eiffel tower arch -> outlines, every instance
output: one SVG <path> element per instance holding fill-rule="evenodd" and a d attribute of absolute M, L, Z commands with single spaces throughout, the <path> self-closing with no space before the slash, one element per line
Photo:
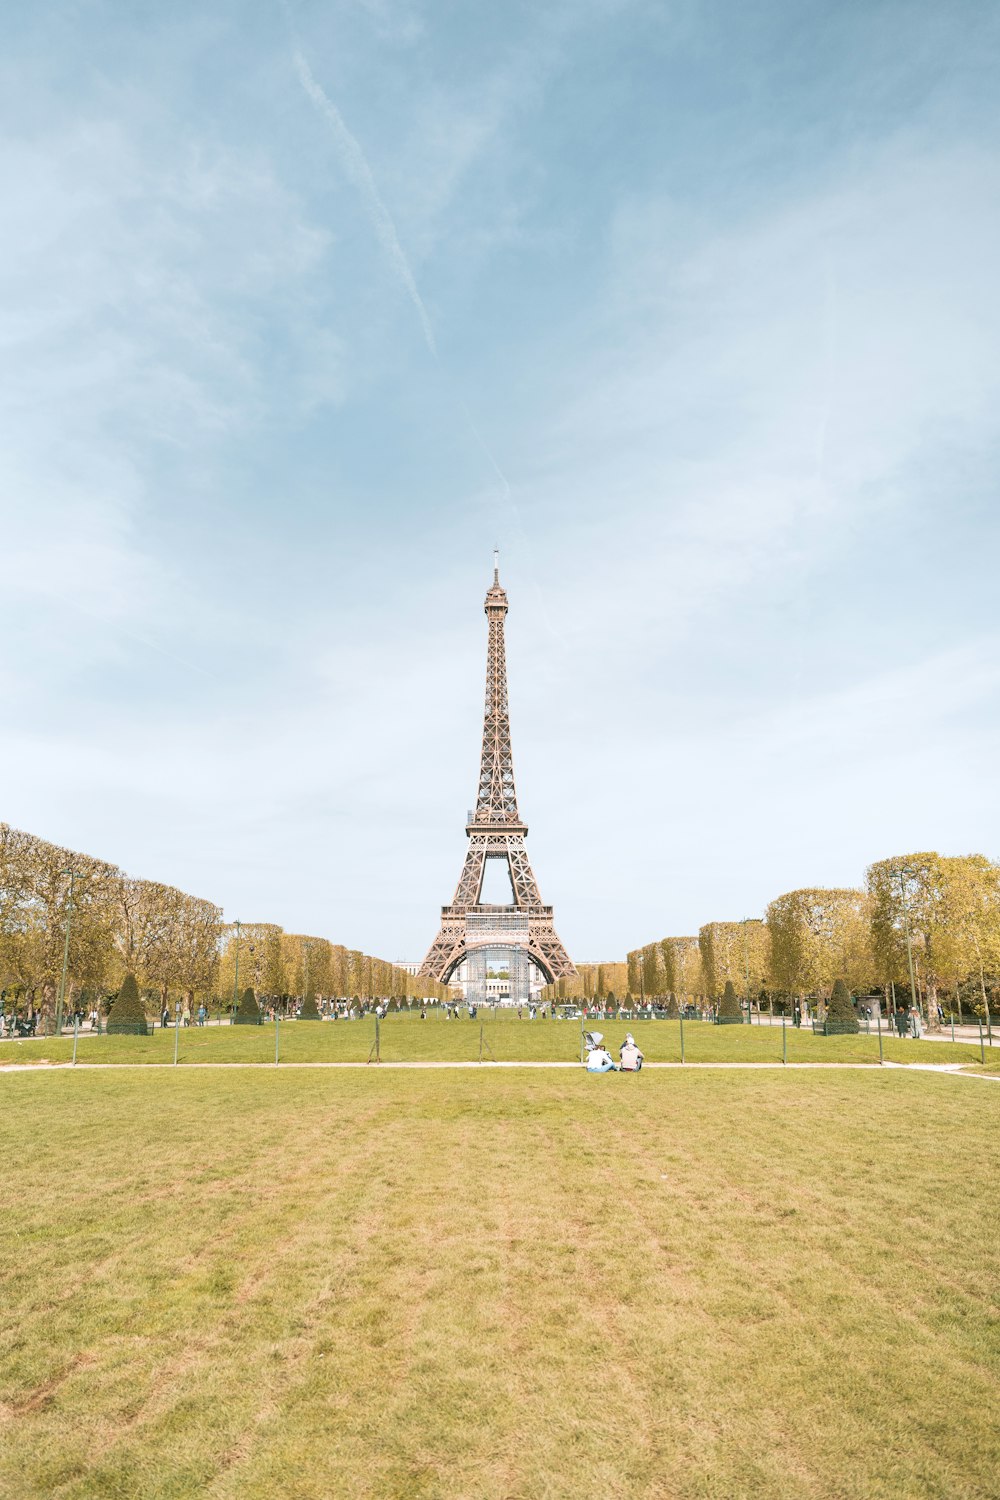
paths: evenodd
<path fill-rule="evenodd" d="M 468 850 L 452 903 L 442 908 L 441 928 L 421 967 L 420 974 L 446 984 L 461 964 L 468 961 L 470 998 L 485 999 L 488 963 L 506 963 L 512 1000 L 527 1000 L 530 965 L 534 964 L 548 983 L 577 972 L 554 928 L 553 908 L 543 903 L 524 843 L 529 830 L 519 816 L 514 778 L 505 655 L 504 621 L 509 605 L 495 565 L 493 583 L 487 593 L 484 607 L 488 622 L 487 674 L 482 752 L 476 806 L 467 819 Z M 514 902 L 507 905 L 484 904 L 481 900 L 487 860 L 506 860 Z"/>

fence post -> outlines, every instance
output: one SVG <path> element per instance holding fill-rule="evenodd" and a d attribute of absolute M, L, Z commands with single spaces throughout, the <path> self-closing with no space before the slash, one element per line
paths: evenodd
<path fill-rule="evenodd" d="M 483 1058 L 483 1023 L 482 1020 L 480 1025 L 479 1048 L 479 1063 L 482 1064 Z"/>
<path fill-rule="evenodd" d="M 680 1026 L 680 1058 L 682 1066 L 685 1062 L 684 1027 L 684 1018 L 682 1012 L 679 1016 Z"/>
<path fill-rule="evenodd" d="M 985 1064 L 985 1056 L 982 1021 L 980 1019 L 978 1023 L 979 1027 L 979 1034 L 981 1057 L 981 1063 Z"/>
<path fill-rule="evenodd" d="M 786 1018 L 783 1012 L 782 1017 L 782 1032 L 783 1054 L 783 1064 L 787 1066 L 787 1033 Z"/>
<path fill-rule="evenodd" d="M 178 1003 L 175 1006 L 175 1026 L 174 1067 L 178 1062 L 179 1031 L 180 1017 L 180 1007 Z"/>
<path fill-rule="evenodd" d="M 280 1023 L 280 1017 L 279 1012 L 275 1008 L 275 1067 L 279 1066 L 279 1045 Z"/>
<path fill-rule="evenodd" d="M 883 1049 L 883 1045 L 881 1027 L 881 1015 L 879 1010 L 877 1018 L 877 1022 L 879 1049 L 879 1060 L 880 1066 L 884 1065 Z"/>
<path fill-rule="evenodd" d="M 74 1035 L 73 1044 L 72 1065 L 76 1066 L 77 1047 L 79 1024 L 79 1017 L 74 1013 Z"/>
<path fill-rule="evenodd" d="M 951 1016 L 951 1039 L 954 1044 L 955 1038 L 955 1019 L 954 1012 L 952 1009 Z"/>

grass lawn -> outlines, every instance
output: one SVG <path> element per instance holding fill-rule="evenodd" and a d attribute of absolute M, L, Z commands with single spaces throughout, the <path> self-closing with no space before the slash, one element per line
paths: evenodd
<path fill-rule="evenodd" d="M 581 1072 L 176 1070 L 3 1075 L 0 1084 L 6 1153 L 0 1189 L 0 1494 L 7 1500 L 303 1500 L 640 1498 L 801 1500 L 996 1500 L 999 1461 L 997 1084 L 910 1072 L 665 1072 L 591 1079 Z"/>
<path fill-rule="evenodd" d="M 381 1024 L 381 1056 L 385 1061 L 474 1060 L 479 1058 L 480 1020 L 447 1021 L 433 1011 L 425 1022 L 416 1015 L 391 1015 Z M 483 1035 L 497 1060 L 571 1061 L 580 1057 L 580 1022 L 519 1020 L 509 1012 L 483 1019 Z M 280 1056 L 285 1061 L 367 1061 L 374 1037 L 374 1019 L 369 1017 L 353 1022 L 282 1022 L 280 1029 Z M 781 1026 L 715 1026 L 706 1022 L 685 1022 L 683 1029 L 686 1061 L 782 1061 Z M 182 1029 L 178 1039 L 179 1062 L 275 1061 L 275 1026 L 257 1027 L 208 1026 Z M 174 1033 L 157 1030 L 150 1038 L 82 1036 L 77 1052 L 80 1062 L 173 1062 Z M 788 1061 L 879 1061 L 877 1036 L 815 1037 L 810 1030 L 786 1029 Z M 595 1022 L 616 1051 L 627 1030 L 631 1030 L 649 1061 L 680 1061 L 681 1026 L 678 1021 Z M 885 1059 L 898 1062 L 956 1063 L 979 1069 L 979 1047 L 962 1043 L 905 1040 L 883 1036 Z M 72 1038 L 0 1042 L 0 1062 L 68 1061 L 73 1051 Z"/>

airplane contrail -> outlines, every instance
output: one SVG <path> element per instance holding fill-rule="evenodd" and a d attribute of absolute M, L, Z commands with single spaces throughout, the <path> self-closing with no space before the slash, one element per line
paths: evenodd
<path fill-rule="evenodd" d="M 436 363 L 441 364 L 431 321 L 398 236 L 393 219 L 380 194 L 363 149 L 346 124 L 339 110 L 316 79 L 298 43 L 297 34 L 288 0 L 280 0 L 289 28 L 293 61 L 302 87 L 313 106 L 331 129 L 342 161 L 349 176 L 361 192 L 381 246 L 417 312 L 426 345 Z M 454 397 L 472 437 L 502 485 L 503 497 L 530 556 L 530 548 L 523 520 L 506 475 L 478 429 L 463 397 L 456 392 Z M 549 617 L 544 597 L 540 592 L 543 614 L 551 633 L 558 635 Z"/>
<path fill-rule="evenodd" d="M 342 160 L 349 176 L 361 192 L 381 245 L 396 275 L 403 285 L 417 313 L 426 344 L 435 361 L 440 361 L 432 324 L 405 253 L 400 243 L 393 219 L 381 196 L 362 147 L 347 126 L 339 110 L 316 79 L 292 31 L 292 56 L 302 87 L 316 110 L 331 128 Z M 497 460 L 475 425 L 464 399 L 458 395 L 458 403 L 473 438 L 502 484 L 505 498 L 511 499 L 510 485 Z"/>
<path fill-rule="evenodd" d="M 309 99 L 331 128 L 340 154 L 349 176 L 362 193 L 381 245 L 416 310 L 428 349 L 437 359 L 437 349 L 432 326 L 406 256 L 400 243 L 392 217 L 382 199 L 365 155 L 359 143 L 350 131 L 336 106 L 317 81 L 297 44 L 293 44 L 292 56 L 301 84 Z"/>

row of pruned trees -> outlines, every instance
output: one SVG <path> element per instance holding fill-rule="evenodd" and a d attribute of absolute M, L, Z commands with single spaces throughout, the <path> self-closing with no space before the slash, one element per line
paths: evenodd
<path fill-rule="evenodd" d="M 892 1005 L 897 995 L 908 1004 L 913 989 L 931 1027 L 936 1024 L 938 1005 L 979 1014 L 998 1008 L 1000 997 L 1000 865 L 983 855 L 946 856 L 924 851 L 877 862 L 868 868 L 865 889 L 800 889 L 771 900 L 764 918 L 703 924 L 697 936 L 668 937 L 628 953 L 628 990 L 639 998 L 665 995 L 717 999 L 730 981 L 740 995 L 758 1000 L 813 998 L 823 1005 L 840 978 L 854 995 L 884 993 Z"/>
<path fill-rule="evenodd" d="M 590 963 L 577 964 L 575 975 L 563 978 L 543 988 L 541 995 L 543 1001 L 603 1000 L 610 996 L 624 997 L 627 987 L 627 966 L 624 962 Z"/>
<path fill-rule="evenodd" d="M 147 998 L 163 1003 L 173 994 L 231 999 L 235 992 L 236 958 L 240 955 L 240 990 L 251 985 L 259 994 L 301 996 L 307 993 L 370 996 L 396 994 L 443 996 L 442 986 L 423 984 L 391 964 L 321 938 L 286 934 L 276 923 L 225 923 L 220 906 L 167 885 L 132 877 L 110 864 L 0 823 L 0 986 L 6 1007 L 21 1006 L 46 1014 L 53 1012 L 66 958 L 66 1007 L 116 993 L 127 973 L 133 973 Z"/>
<path fill-rule="evenodd" d="M 406 969 L 317 936 L 288 933 L 275 924 L 235 922 L 226 926 L 220 937 L 219 989 L 229 996 L 250 986 L 258 999 L 318 995 L 322 997 L 408 997 L 446 999 L 450 993 L 448 987 L 410 974 Z"/>

